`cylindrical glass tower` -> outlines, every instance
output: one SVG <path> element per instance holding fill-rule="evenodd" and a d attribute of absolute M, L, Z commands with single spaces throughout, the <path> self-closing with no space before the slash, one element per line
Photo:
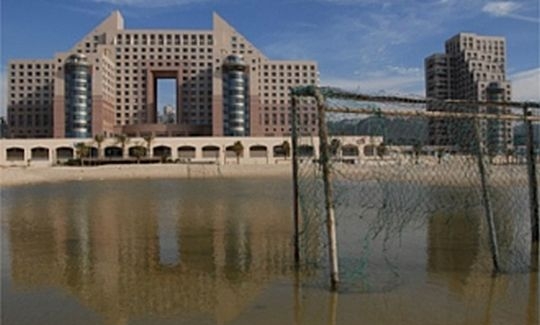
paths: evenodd
<path fill-rule="evenodd" d="M 83 54 L 73 54 L 66 60 L 65 67 L 65 136 L 69 138 L 88 138 L 92 136 L 91 123 L 92 119 L 91 112 L 91 67 L 86 58 Z"/>
<path fill-rule="evenodd" d="M 241 56 L 237 55 L 230 55 L 224 60 L 223 68 L 224 126 L 224 135 L 229 136 L 244 136 L 249 135 L 249 112 L 248 105 L 249 89 L 248 80 L 246 74 L 248 67 Z"/>

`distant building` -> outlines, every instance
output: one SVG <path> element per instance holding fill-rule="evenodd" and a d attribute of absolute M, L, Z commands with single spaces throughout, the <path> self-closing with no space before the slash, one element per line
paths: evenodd
<path fill-rule="evenodd" d="M 175 108 L 171 105 L 164 105 L 162 113 L 160 117 L 160 122 L 164 124 L 175 124 L 176 122 L 176 112 Z"/>
<path fill-rule="evenodd" d="M 483 36 L 470 33 L 461 33 L 446 41 L 444 54 L 433 54 L 425 59 L 426 97 L 440 100 L 453 99 L 476 101 L 511 101 L 511 85 L 506 79 L 506 71 L 505 66 L 506 58 L 505 37 Z M 473 143 L 471 140 L 475 133 L 473 122 L 456 119 L 439 119 L 430 119 L 429 126 L 429 144 L 434 145 L 456 145 L 468 150 Z M 512 146 L 512 126 L 510 122 L 495 121 L 489 123 L 483 120 L 480 131 L 484 141 L 488 147 L 490 154 L 502 154 Z M 475 112 L 504 113 L 505 109 L 498 106 L 487 107 L 479 106 L 443 106 L 436 104 L 428 105 L 428 110 L 432 111 Z"/>
<path fill-rule="evenodd" d="M 516 147 L 520 147 L 524 148 L 527 144 L 527 128 L 525 123 L 518 123 L 513 127 L 514 137 L 514 144 Z M 533 138 L 533 144 L 536 150 L 540 155 L 540 124 L 534 123 L 532 124 Z M 540 116 L 540 112 L 536 111 L 537 110 L 532 110 L 533 115 Z"/>
<path fill-rule="evenodd" d="M 156 30 L 124 29 L 124 21 L 119 11 L 115 11 L 69 50 L 55 55 L 53 59 L 10 59 L 8 66 L 8 123 L 13 137 L 21 138 L 74 137 L 90 137 L 96 134 L 113 134 L 124 133 L 133 136 L 151 133 L 157 136 L 279 136 L 291 134 L 291 120 L 289 88 L 302 85 L 318 85 L 318 69 L 315 61 L 281 61 L 271 60 L 219 16 L 214 13 L 212 30 Z M 157 79 L 176 79 L 175 124 L 158 124 L 157 99 Z M 303 134 L 317 134 L 316 104 L 312 101 L 302 105 L 299 124 Z"/>

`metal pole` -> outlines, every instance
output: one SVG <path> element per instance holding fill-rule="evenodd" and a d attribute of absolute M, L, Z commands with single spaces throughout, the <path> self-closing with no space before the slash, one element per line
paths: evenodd
<path fill-rule="evenodd" d="M 536 176 L 536 159 L 534 144 L 534 138 L 532 121 L 526 118 L 532 114 L 526 106 L 524 108 L 524 115 L 527 139 L 526 143 L 528 178 L 529 182 L 529 204 L 530 210 L 531 232 L 531 252 L 530 250 L 531 262 L 530 260 L 532 270 L 538 270 L 539 239 L 539 216 L 538 193 L 538 184 Z"/>
<path fill-rule="evenodd" d="M 319 159 L 322 169 L 323 175 L 326 215 L 326 221 L 328 241 L 329 256 L 330 270 L 331 290 L 336 291 L 338 286 L 339 280 L 338 257 L 337 248 L 336 231 L 333 196 L 333 190 L 332 186 L 329 156 L 330 156 L 328 140 L 328 133 L 325 116 L 325 108 L 324 99 L 319 90 L 317 90 L 315 95 L 316 95 L 318 114 L 319 137 L 320 145 L 320 155 Z"/>
<path fill-rule="evenodd" d="M 483 138 L 480 129 L 480 122 L 478 118 L 475 122 L 475 131 L 477 146 L 477 158 L 482 190 L 482 194 L 485 213 L 488 225 L 488 226 L 492 259 L 495 273 L 499 273 L 499 257 L 497 236 L 495 226 L 490 196 L 488 191 L 486 170 L 484 156 L 484 147 Z"/>
<path fill-rule="evenodd" d="M 299 224 L 300 217 L 299 214 L 299 197 L 298 174 L 298 144 L 297 121 L 297 102 L 298 98 L 291 94 L 292 100 L 292 133 L 291 137 L 292 145 L 292 157 L 293 191 L 293 207 L 294 229 L 294 256 L 295 266 L 298 267 L 300 263 L 299 230 L 300 225 Z"/>

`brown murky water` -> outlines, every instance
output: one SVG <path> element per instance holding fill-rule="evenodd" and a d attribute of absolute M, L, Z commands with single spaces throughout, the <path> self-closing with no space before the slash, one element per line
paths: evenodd
<path fill-rule="evenodd" d="M 290 203 L 290 180 L 169 180 L 71 183 L 2 189 L 2 229 L 1 324 L 335 324 L 538 324 L 538 274 L 519 269 L 493 278 L 483 262 L 487 255 L 475 238 L 479 227 L 470 227 L 471 219 L 455 217 L 453 231 L 447 232 L 448 218 L 437 217 L 401 235 L 400 244 L 391 246 L 400 257 L 392 264 L 394 276 L 390 286 L 384 286 L 385 277 L 358 278 L 362 285 L 342 289 L 338 295 L 329 293 L 323 271 L 315 266 L 295 273 L 292 261 L 292 227 Z M 340 234 L 345 242 L 356 235 L 354 221 L 342 220 Z M 347 270 L 347 255 L 352 245 L 343 244 L 343 269 Z M 375 264 L 383 275 L 387 273 L 388 263 Z"/>

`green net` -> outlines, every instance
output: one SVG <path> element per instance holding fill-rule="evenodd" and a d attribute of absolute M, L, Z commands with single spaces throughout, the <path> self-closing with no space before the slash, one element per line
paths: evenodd
<path fill-rule="evenodd" d="M 473 272 L 491 272 L 494 266 L 493 253 L 495 243 L 499 268 L 501 272 L 523 272 L 529 269 L 531 228 L 525 118 L 522 103 L 481 103 L 360 95 L 333 89 L 322 89 L 322 101 L 328 133 L 327 139 L 336 223 L 341 287 L 345 289 L 375 291 L 394 287 L 419 269 L 444 272 L 460 271 Z M 295 89 L 296 132 L 297 146 L 294 154 L 299 163 L 298 182 L 301 219 L 300 243 L 302 264 L 319 267 L 321 275 L 317 281 L 325 282 L 328 271 L 328 246 L 324 189 L 321 165 L 317 118 L 312 116 L 317 107 L 316 88 Z M 538 116 L 531 116 L 535 149 L 540 148 Z M 494 231 L 490 230 L 490 217 L 494 224 Z"/>

